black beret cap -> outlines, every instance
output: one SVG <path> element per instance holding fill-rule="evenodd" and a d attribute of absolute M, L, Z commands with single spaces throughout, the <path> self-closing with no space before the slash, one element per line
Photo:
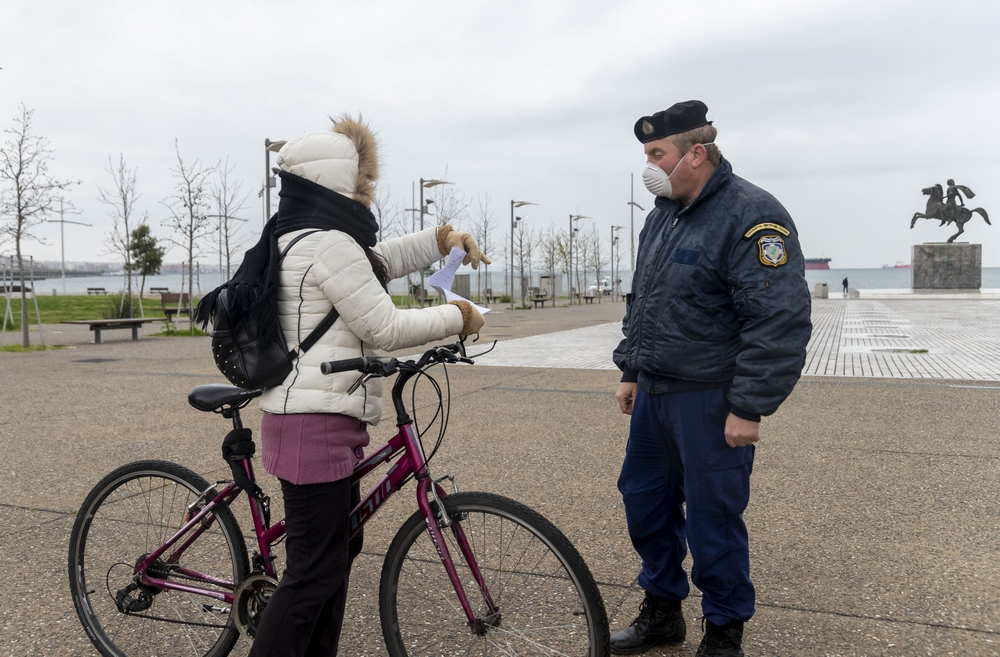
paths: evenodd
<path fill-rule="evenodd" d="M 637 139 L 642 143 L 646 143 L 672 135 L 681 133 L 713 123 L 706 118 L 708 107 L 700 100 L 691 100 L 677 103 L 667 109 L 648 116 L 641 117 L 634 126 L 634 132 Z"/>

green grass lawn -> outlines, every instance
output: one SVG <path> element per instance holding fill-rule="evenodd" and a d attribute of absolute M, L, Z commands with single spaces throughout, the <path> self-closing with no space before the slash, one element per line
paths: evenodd
<path fill-rule="evenodd" d="M 90 320 L 103 318 L 120 299 L 119 295 L 99 295 L 88 295 L 39 296 L 37 300 L 42 324 L 56 324 L 65 320 Z M 163 318 L 160 299 L 143 299 L 143 307 L 147 318 Z M 14 322 L 13 330 L 20 329 L 20 321 L 21 303 L 20 296 L 12 295 L 11 308 Z M 30 297 L 27 301 L 29 325 L 34 325 L 37 321 L 34 302 Z M 6 306 L 6 299 L 0 294 L 0 314 Z M 7 330 L 13 329 L 8 319 Z"/>
<path fill-rule="evenodd" d="M 120 302 L 120 296 L 111 294 L 98 296 L 92 295 L 38 296 L 38 306 L 42 324 L 55 324 L 67 320 L 90 320 L 104 318 L 113 305 Z M 160 301 L 157 297 L 142 300 L 146 318 L 164 318 Z M 12 295 L 11 310 L 13 314 L 13 326 L 8 319 L 6 327 L 8 331 L 20 329 L 20 314 L 21 302 L 19 294 Z M 27 303 L 30 326 L 37 323 L 34 301 L 29 298 Z M 410 297 L 403 295 L 392 295 L 394 303 L 399 307 L 406 307 Z M 0 314 L 6 306 L 6 299 L 0 294 Z M 181 324 L 186 325 L 186 316 Z"/>

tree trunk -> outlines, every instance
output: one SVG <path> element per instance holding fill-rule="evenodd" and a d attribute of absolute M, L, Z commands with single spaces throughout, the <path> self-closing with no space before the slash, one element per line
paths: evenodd
<path fill-rule="evenodd" d="M 17 255 L 19 275 L 20 279 L 21 307 L 20 312 L 21 318 L 22 340 L 22 347 L 26 349 L 30 346 L 28 315 L 26 290 L 25 281 L 25 274 L 23 265 L 23 261 L 18 243 Z"/>

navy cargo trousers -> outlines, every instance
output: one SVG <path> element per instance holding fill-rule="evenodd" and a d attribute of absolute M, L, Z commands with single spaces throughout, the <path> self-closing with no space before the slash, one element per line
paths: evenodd
<path fill-rule="evenodd" d="M 748 621 L 754 612 L 755 593 L 749 572 L 748 537 L 742 514 L 749 500 L 749 484 L 755 446 L 732 448 L 725 443 L 724 430 L 729 408 L 724 388 L 651 395 L 639 388 L 634 401 L 628 444 L 618 486 L 623 498 L 631 541 L 643 561 L 638 583 L 644 590 L 667 599 L 681 600 L 689 596 L 688 578 L 682 564 L 690 546 L 693 565 L 690 579 L 703 592 L 702 607 L 705 618 L 719 626 L 733 619 Z"/>

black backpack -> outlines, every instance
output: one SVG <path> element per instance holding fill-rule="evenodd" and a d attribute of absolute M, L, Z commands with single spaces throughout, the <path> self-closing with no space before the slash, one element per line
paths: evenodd
<path fill-rule="evenodd" d="M 260 328 L 257 319 L 248 315 L 240 316 L 234 313 L 229 303 L 226 284 L 218 291 L 211 339 L 213 356 L 217 366 L 222 373 L 232 384 L 245 389 L 254 389 L 270 387 L 281 384 L 292 370 L 294 361 L 309 350 L 336 321 L 339 315 L 335 307 L 302 342 L 297 349 L 289 350 L 282 331 L 278 331 L 275 338 L 266 342 L 258 339 Z M 317 231 L 310 231 L 294 238 L 279 255 L 281 260 L 291 247 L 301 239 Z"/>

